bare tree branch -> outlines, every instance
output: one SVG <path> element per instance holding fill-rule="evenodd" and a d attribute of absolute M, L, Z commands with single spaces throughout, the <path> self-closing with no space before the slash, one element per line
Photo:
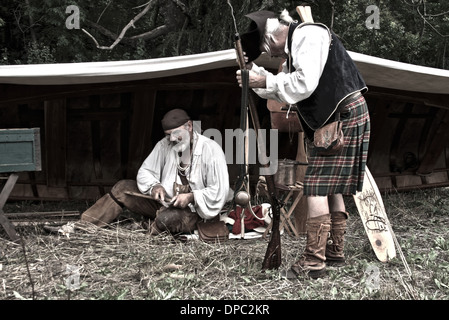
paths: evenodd
<path fill-rule="evenodd" d="M 434 25 L 430 23 L 426 17 L 427 16 L 429 16 L 426 13 L 426 8 L 424 5 L 424 13 L 421 13 L 418 6 L 416 8 L 418 13 L 421 17 L 423 19 L 424 23 L 429 25 L 433 31 L 437 33 L 440 36 L 444 38 L 445 38 L 449 37 L 449 34 L 443 34 L 439 31 L 438 31 Z"/>
<path fill-rule="evenodd" d="M 411 4 L 410 2 L 409 4 L 407 0 L 403 0 L 403 3 L 409 6 L 414 7 L 419 15 L 423 21 L 423 29 L 421 33 L 421 38 L 425 30 L 424 29 L 426 24 L 430 26 L 430 28 L 434 31 L 440 36 L 444 38 L 445 38 L 449 37 L 449 35 L 445 35 L 438 31 L 435 26 L 431 23 L 429 22 L 428 18 L 435 17 L 443 16 L 449 14 L 449 11 L 436 14 L 428 14 L 427 12 L 427 8 L 426 1 L 420 0 L 411 0 Z M 423 8 L 423 12 L 419 11 L 421 6 Z"/>
<path fill-rule="evenodd" d="M 97 48 L 102 49 L 109 49 L 108 47 L 100 46 L 98 42 L 95 38 L 94 36 L 93 36 L 87 31 L 83 28 L 81 30 L 91 38 L 94 42 Z"/>
<path fill-rule="evenodd" d="M 173 3 L 180 8 L 183 14 L 188 15 L 188 13 L 187 8 L 185 4 L 178 0 L 172 0 Z"/>
<path fill-rule="evenodd" d="M 35 43 L 37 42 L 37 39 L 35 31 L 33 25 L 34 27 L 34 21 L 33 17 L 31 13 L 31 7 L 29 1 L 30 0 L 25 0 L 25 3 L 28 8 L 29 12 L 29 17 L 30 27 L 29 27 L 31 35 L 32 42 Z"/>
<path fill-rule="evenodd" d="M 144 9 L 131 20 L 122 30 L 120 34 L 115 40 L 112 45 L 108 46 L 101 46 L 95 38 L 89 32 L 84 29 L 81 30 L 87 34 L 91 38 L 92 38 L 95 44 L 98 49 L 108 50 L 112 50 L 116 45 L 122 41 L 126 33 L 129 28 L 133 27 L 135 28 L 134 24 L 143 16 L 149 11 L 152 6 L 158 0 L 150 0 L 146 5 Z M 133 40 L 141 38 L 149 37 L 149 33 L 153 32 L 154 35 L 158 29 L 162 27 L 159 27 L 154 30 L 143 34 L 139 36 L 135 36 L 128 39 L 133 39 Z M 111 37 L 114 34 L 105 28 L 99 26 L 99 25 L 95 24 L 98 29 L 100 29 L 104 33 Z M 93 21 L 89 23 L 94 24 Z"/>
<path fill-rule="evenodd" d="M 332 10 L 331 13 L 331 20 L 330 29 L 333 30 L 334 21 L 335 15 L 335 5 L 334 1 L 330 0 L 329 1 L 331 5 Z"/>
<path fill-rule="evenodd" d="M 169 28 L 165 25 L 162 25 L 150 31 L 137 35 L 127 38 L 130 40 L 147 40 L 155 38 L 168 33 L 169 32 Z"/>
<path fill-rule="evenodd" d="M 135 9 L 143 7 L 148 5 L 151 1 L 151 0 L 150 1 L 146 3 L 132 8 L 133 9 Z"/>
<path fill-rule="evenodd" d="M 21 22 L 22 18 L 22 14 L 20 10 L 19 11 L 20 7 L 16 7 L 18 8 L 12 10 L 16 23 L 17 26 L 21 33 L 24 34 L 28 31 L 30 31 L 31 39 L 32 44 L 33 43 L 37 43 L 37 39 L 36 34 L 34 30 L 34 27 L 39 25 L 39 22 L 45 18 L 43 16 L 39 18 L 37 22 L 35 22 L 33 17 L 32 17 L 30 13 L 29 14 L 29 19 L 30 25 L 28 26 L 22 25 Z"/>
<path fill-rule="evenodd" d="M 118 38 L 119 35 L 107 29 L 95 22 L 85 19 L 85 23 L 86 21 L 89 26 L 94 28 L 102 34 L 114 40 Z M 88 32 L 83 29 L 83 30 L 86 34 Z"/>
<path fill-rule="evenodd" d="M 100 23 L 99 22 L 101 18 L 112 2 L 112 0 L 110 0 L 107 5 L 103 10 L 97 20 L 96 23 Z"/>

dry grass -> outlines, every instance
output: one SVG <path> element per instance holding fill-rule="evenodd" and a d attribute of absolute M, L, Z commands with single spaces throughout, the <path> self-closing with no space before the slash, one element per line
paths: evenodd
<path fill-rule="evenodd" d="M 24 246 L 10 242 L 0 230 L 0 299 L 35 299 L 39 300 L 82 299 L 97 299 L 101 300 L 124 299 L 136 300 L 151 299 L 233 300 L 356 299 L 436 299 L 441 300 L 449 298 L 449 240 L 447 226 L 449 222 L 449 188 L 442 188 L 416 192 L 384 195 L 385 206 L 410 270 L 410 275 L 399 256 L 385 265 L 377 260 L 370 246 L 351 199 L 347 199 L 348 208 L 352 216 L 349 221 L 346 247 L 347 265 L 339 268 L 329 268 L 327 277 L 316 280 L 304 278 L 293 281 L 282 278 L 282 272 L 298 259 L 303 250 L 305 239 L 295 239 L 284 234 L 282 238 L 282 265 L 280 270 L 260 271 L 267 245 L 267 240 L 234 240 L 219 244 L 210 244 L 198 241 L 180 242 L 167 235 L 149 236 L 129 220 L 120 222 L 107 229 L 100 229 L 86 225 L 70 236 L 48 234 L 39 223 L 16 227 L 22 236 Z M 38 210 L 31 203 L 6 205 L 5 212 L 29 210 L 44 211 L 47 204 L 38 204 Z M 88 203 L 59 203 L 67 210 L 74 210 L 73 205 L 83 212 Z"/>

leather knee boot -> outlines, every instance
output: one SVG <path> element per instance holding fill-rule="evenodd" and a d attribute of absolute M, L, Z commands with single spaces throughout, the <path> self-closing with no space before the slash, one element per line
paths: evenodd
<path fill-rule="evenodd" d="M 331 225 L 330 238 L 327 243 L 326 248 L 326 260 L 329 265 L 339 266 L 344 265 L 345 261 L 344 250 L 344 239 L 346 231 L 347 225 L 348 213 L 344 212 L 331 212 Z"/>
<path fill-rule="evenodd" d="M 297 275 L 302 274 L 307 274 L 312 278 L 318 278 L 324 275 L 326 266 L 325 262 L 326 258 L 325 253 L 329 234 L 331 227 L 330 215 L 326 214 L 315 218 L 309 218 L 306 224 L 306 247 L 302 257 L 291 268 L 292 272 Z"/>

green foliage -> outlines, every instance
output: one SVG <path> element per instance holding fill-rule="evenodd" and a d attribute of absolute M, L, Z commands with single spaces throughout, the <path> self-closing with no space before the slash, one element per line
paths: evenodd
<path fill-rule="evenodd" d="M 379 8 L 380 29 L 368 29 L 365 25 L 365 20 L 368 16 L 365 12 L 365 8 L 374 2 L 368 0 L 363 0 L 355 2 L 347 1 L 341 7 L 342 11 L 338 11 L 335 18 L 335 30 L 343 39 L 348 49 L 358 52 L 393 60 L 442 68 L 446 67 L 444 63 L 444 56 L 448 54 L 442 45 L 446 39 L 436 32 L 445 32 L 447 24 L 430 17 L 425 18 L 434 24 L 434 29 L 427 29 L 428 23 L 416 12 L 421 8 L 417 6 L 406 6 L 404 0 L 384 1 L 376 1 Z M 448 12 L 449 6 L 441 4 L 431 7 L 434 14 Z M 426 7 L 430 15 L 430 6 Z"/>
<path fill-rule="evenodd" d="M 27 55 L 27 59 L 26 63 L 28 64 L 55 63 L 56 61 L 53 55 L 51 48 L 43 44 L 39 43 L 30 43 L 27 49 L 28 54 Z"/>
<path fill-rule="evenodd" d="M 228 0 L 154 0 L 151 9 L 127 31 L 123 40 L 111 50 L 98 49 L 94 42 L 81 28 L 87 31 L 103 46 L 110 46 L 129 22 L 143 9 L 147 2 L 142 0 L 117 1 L 109 0 L 88 1 L 84 0 L 25 0 L 20 2 L 8 0 L 0 8 L 0 64 L 68 62 L 144 59 L 207 52 L 233 48 L 234 25 Z M 441 68 L 448 68 L 449 1 L 397 0 L 343 0 L 339 1 L 319 0 L 309 0 L 315 20 L 332 27 L 344 43 L 348 50 L 393 60 Z M 265 9 L 280 12 L 285 7 L 296 20 L 300 18 L 294 9 L 300 2 L 289 0 L 229 0 L 233 8 L 238 30 L 244 33 L 250 21 L 243 16 L 252 11 Z M 379 7 L 380 29 L 368 29 L 365 22 L 371 14 L 365 11 L 370 4 Z M 80 11 L 80 29 L 70 29 L 66 27 L 66 20 L 70 19 L 72 12 L 66 13 L 68 5 L 76 5 Z M 153 38 L 142 35 L 164 25 L 168 30 Z M 141 38 L 132 40 L 133 35 Z"/>

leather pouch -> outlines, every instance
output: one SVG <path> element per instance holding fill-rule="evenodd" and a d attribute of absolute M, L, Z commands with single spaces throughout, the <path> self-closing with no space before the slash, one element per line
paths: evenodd
<path fill-rule="evenodd" d="M 344 145 L 344 137 L 342 129 L 342 121 L 334 121 L 316 130 L 314 134 L 314 139 L 313 143 L 318 155 L 328 156 L 333 155 L 337 155 L 342 149 Z"/>
<path fill-rule="evenodd" d="M 229 231 L 224 221 L 223 221 L 217 219 L 215 220 L 204 221 L 202 220 L 197 223 L 197 228 L 200 239 L 206 242 L 223 242 L 229 239 Z"/>

